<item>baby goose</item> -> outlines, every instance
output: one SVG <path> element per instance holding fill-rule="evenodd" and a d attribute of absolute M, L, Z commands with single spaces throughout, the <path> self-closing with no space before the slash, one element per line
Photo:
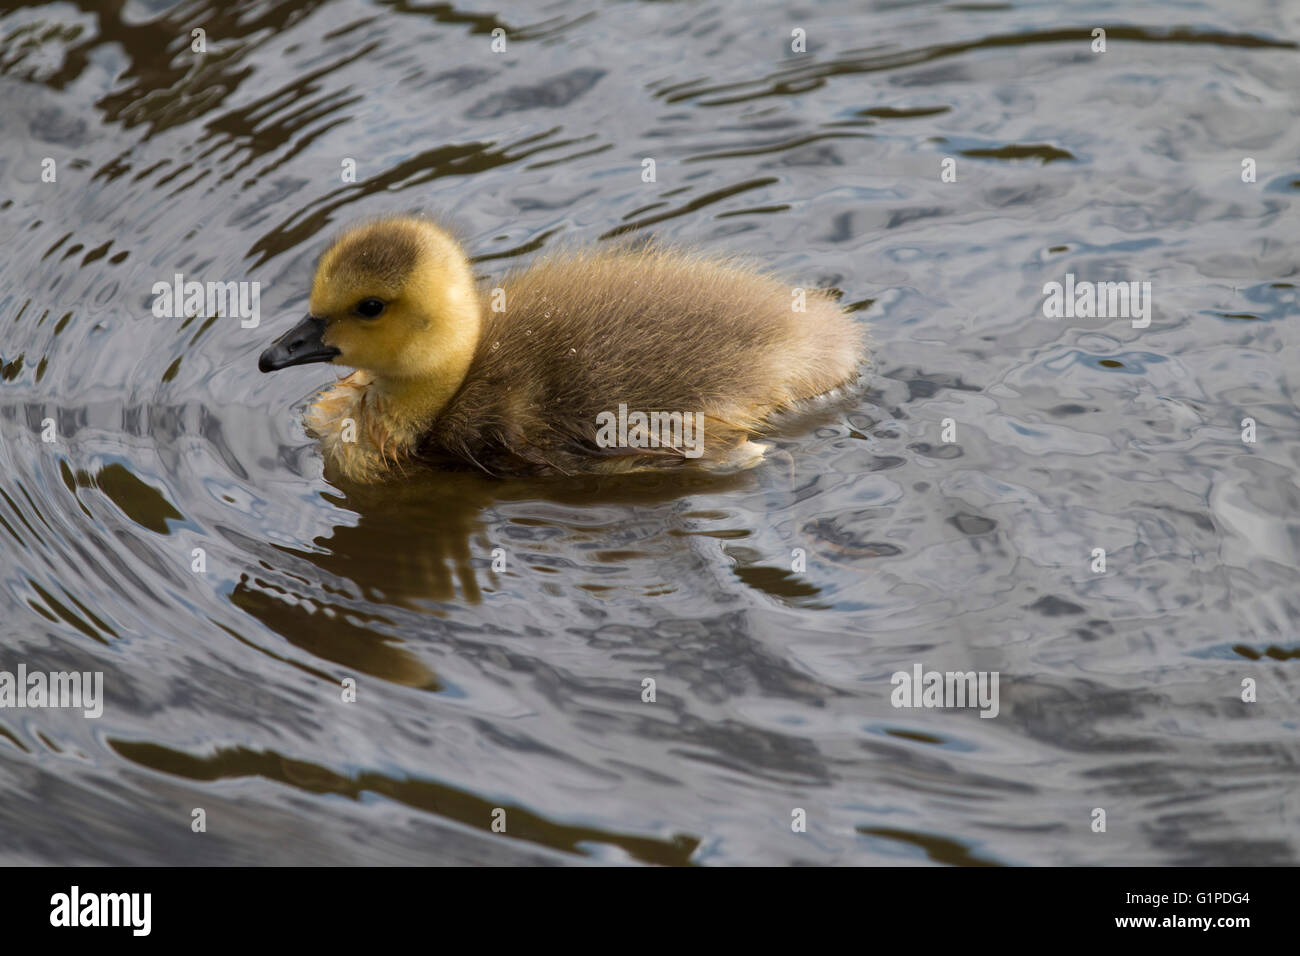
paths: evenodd
<path fill-rule="evenodd" d="M 465 252 L 440 227 L 419 217 L 389 217 L 354 226 L 341 234 L 321 257 L 312 286 L 307 317 L 263 352 L 258 363 L 263 373 L 299 364 L 329 362 L 358 370 L 318 395 L 306 415 L 306 426 L 321 442 L 328 471 L 355 482 L 374 482 L 402 469 L 403 463 L 464 464 L 494 475 L 566 474 L 641 470 L 696 459 L 713 468 L 751 465 L 765 450 L 749 440 L 771 413 L 845 384 L 856 376 L 864 347 L 862 332 L 826 293 L 810 291 L 800 312 L 790 286 L 732 263 L 661 248 L 587 251 L 551 258 L 505 277 L 481 297 Z M 703 433 L 682 437 L 682 423 L 703 425 Z M 665 427 L 647 439 L 646 418 Z"/>

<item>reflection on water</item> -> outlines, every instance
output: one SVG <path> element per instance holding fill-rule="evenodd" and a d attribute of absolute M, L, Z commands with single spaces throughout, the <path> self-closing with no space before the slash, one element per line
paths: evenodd
<path fill-rule="evenodd" d="M 135 1 L 25 5 L 0 14 L 1 236 L 8 254 L 0 267 L 0 671 L 102 670 L 107 701 L 98 722 L 64 710 L 0 709 L 0 861 L 121 863 L 1202 864 L 1297 863 L 1300 445 L 1295 376 L 1298 19 L 1272 4 L 1155 5 L 1104 14 L 1084 4 L 821 4 L 797 14 L 781 3 L 459 5 L 349 0 L 178 4 Z M 833 288 L 876 339 L 870 380 L 815 418 L 782 427 L 771 461 L 751 473 L 497 482 L 472 474 L 424 474 L 387 490 L 331 486 L 298 422 L 304 397 L 331 374 L 320 366 L 260 377 L 257 352 L 302 311 L 313 261 L 334 229 L 356 215 L 415 209 L 442 214 L 464 238 L 485 280 L 547 248 L 651 236 L 747 256 L 804 284 Z M 1153 284 L 1153 323 L 1044 317 L 1042 288 L 1069 275 Z M 1000 713 L 891 707 L 891 674 L 913 668 L 1000 673 Z M 154 319 L 150 289 L 174 277 L 262 283 L 259 327 L 212 315 Z M 202 806 L 211 828 L 193 841 L 190 811 Z"/>

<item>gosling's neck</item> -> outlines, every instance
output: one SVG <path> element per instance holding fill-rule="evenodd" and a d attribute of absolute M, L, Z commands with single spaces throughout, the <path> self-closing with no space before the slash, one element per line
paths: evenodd
<path fill-rule="evenodd" d="M 481 328 L 478 302 L 468 303 L 460 321 L 445 324 L 436 340 L 408 348 L 400 369 L 382 373 L 372 372 L 367 398 L 374 404 L 375 412 L 387 420 L 391 431 L 409 439 L 416 437 L 443 411 L 465 380 L 478 347 Z"/>

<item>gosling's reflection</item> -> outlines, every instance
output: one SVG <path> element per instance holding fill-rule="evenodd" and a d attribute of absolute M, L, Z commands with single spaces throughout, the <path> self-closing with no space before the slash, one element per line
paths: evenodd
<path fill-rule="evenodd" d="M 438 679 L 415 654 L 401 646 L 404 634 L 428 634 L 428 615 L 445 615 L 447 602 L 474 605 L 499 583 L 484 515 L 494 504 L 542 501 L 574 506 L 654 507 L 694 494 L 730 491 L 755 480 L 746 473 L 720 475 L 683 470 L 679 473 L 536 480 L 499 481 L 469 472 L 426 472 L 410 475 L 406 481 L 378 486 L 342 485 L 325 497 L 349 517 L 312 542 L 312 548 L 275 547 L 276 560 L 263 560 L 260 572 L 244 575 L 231 596 L 234 603 L 290 642 L 323 659 L 404 685 L 438 690 Z"/>
<path fill-rule="evenodd" d="M 744 473 L 719 475 L 683 470 L 677 473 L 618 476 L 587 476 L 564 479 L 496 480 L 471 472 L 427 472 L 387 485 L 343 485 L 335 503 L 356 515 L 356 521 L 336 526 L 330 536 L 313 541 L 319 550 L 293 552 L 332 576 L 351 580 L 368 601 L 428 611 L 432 602 L 456 601 L 472 604 L 482 602 L 484 587 L 493 587 L 499 576 L 493 565 L 492 550 L 502 542 L 491 541 L 482 514 L 495 505 L 530 501 L 596 508 L 605 506 L 650 507 L 680 499 L 689 494 L 727 491 L 754 480 Z"/>
<path fill-rule="evenodd" d="M 366 601 L 428 611 L 432 602 L 460 601 L 473 604 L 482 601 L 481 580 L 492 573 L 489 547 L 482 515 L 496 499 L 500 484 L 470 472 L 414 473 L 404 481 L 377 486 L 340 484 L 340 494 L 325 497 L 356 518 L 336 525 L 329 536 L 314 539 L 315 550 L 293 551 L 329 575 L 351 581 Z"/>
<path fill-rule="evenodd" d="M 427 633 L 427 614 L 436 610 L 436 603 L 459 599 L 473 603 L 482 599 L 475 565 L 487 565 L 471 555 L 471 542 L 482 538 L 482 513 L 493 499 L 491 482 L 470 474 L 423 476 L 387 488 L 347 488 L 325 496 L 348 517 L 306 549 L 276 545 L 257 572 L 244 574 L 231 595 L 233 603 L 296 646 L 347 669 L 403 685 L 433 690 L 442 688 L 437 677 L 415 652 L 403 646 L 406 636 Z"/>

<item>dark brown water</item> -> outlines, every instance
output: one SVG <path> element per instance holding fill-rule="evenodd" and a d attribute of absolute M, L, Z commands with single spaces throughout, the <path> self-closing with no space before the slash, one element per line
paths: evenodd
<path fill-rule="evenodd" d="M 0 863 L 452 863 L 1293 864 L 1300 861 L 1300 429 L 1296 319 L 1300 183 L 1300 8 L 1292 3 L 923 3 L 185 3 L 96 1 L 11 8 L 0 17 L 0 671 L 102 671 L 105 712 L 0 708 Z M 442 475 L 361 497 L 330 486 L 298 420 L 303 399 L 333 375 L 319 366 L 259 376 L 257 353 L 302 313 L 313 261 L 332 231 L 355 216 L 412 208 L 444 214 L 461 228 L 487 277 L 557 243 L 606 242 L 631 231 L 753 258 L 798 282 L 836 287 L 876 340 L 866 386 L 813 429 L 781 436 L 772 462 L 736 477 L 538 484 Z M 1000 712 L 894 708 L 890 675 L 914 667 L 1000 674 Z M 226 317 L 154 318 L 152 287 L 179 273 L 196 280 L 261 282 L 261 326 Z M 1044 317 L 1044 284 L 1078 279 L 1151 282 L 1152 319 Z M 792 29 L 807 31 L 807 53 L 790 52 Z M 193 28 L 206 29 L 207 53 L 191 52 Z"/>

